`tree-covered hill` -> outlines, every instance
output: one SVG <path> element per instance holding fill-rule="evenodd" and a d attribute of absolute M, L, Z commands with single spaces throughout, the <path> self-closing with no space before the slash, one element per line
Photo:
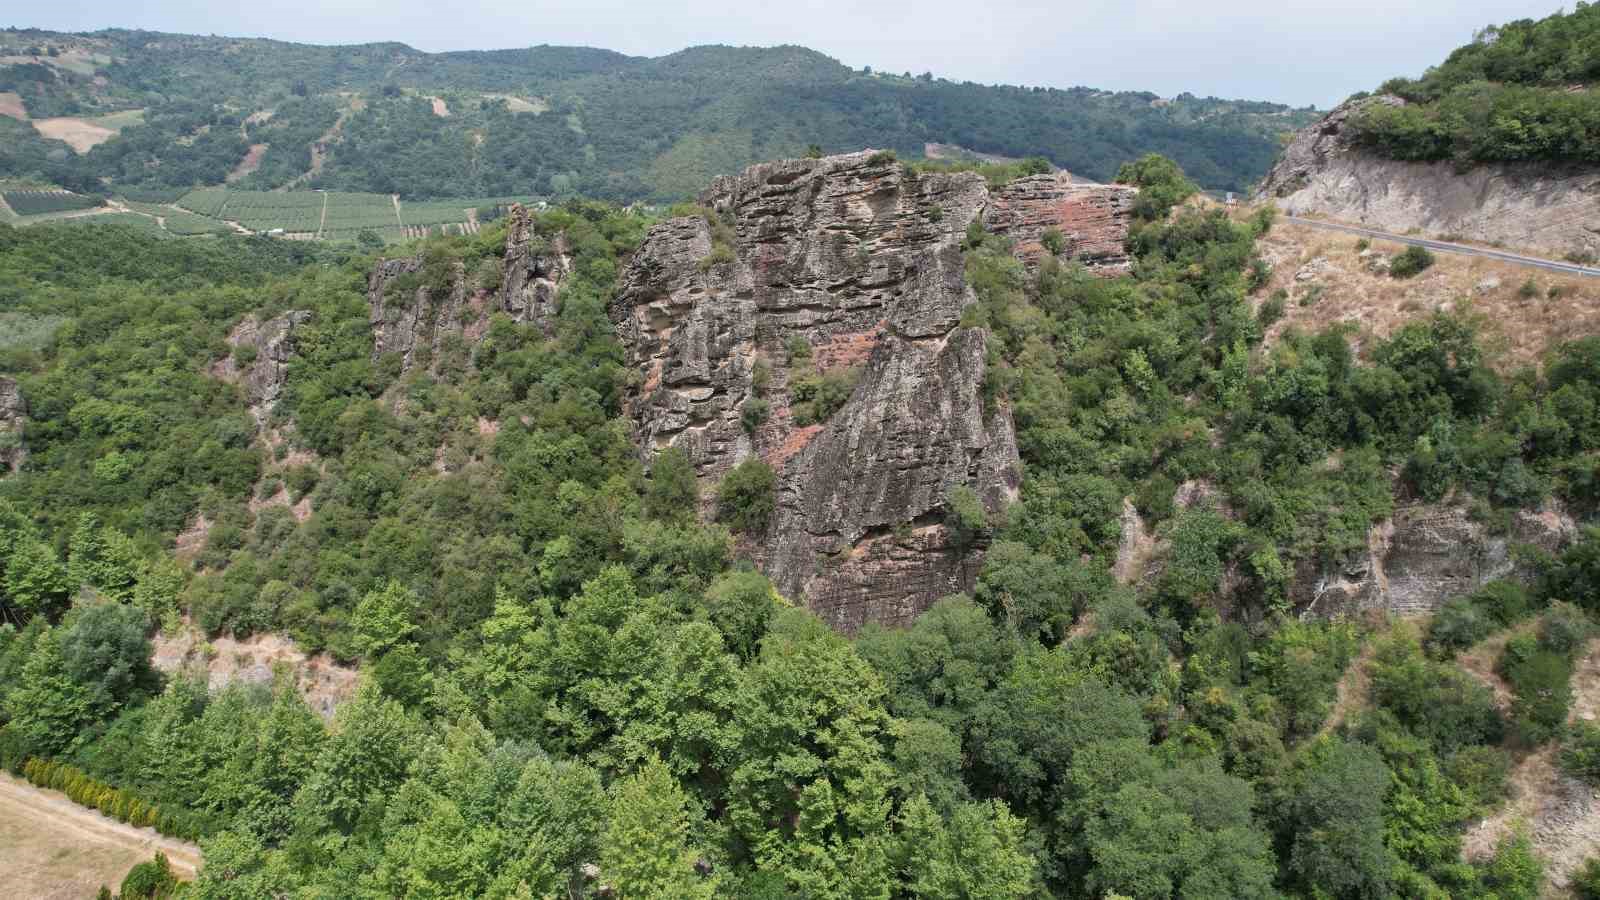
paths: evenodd
<path fill-rule="evenodd" d="M 1540 20 L 1525 19 L 1486 28 L 1419 79 L 1396 78 L 1384 84 L 1381 91 L 1405 99 L 1405 105 L 1368 104 L 1355 120 L 1360 141 L 1389 157 L 1408 160 L 1456 159 L 1467 163 L 1542 160 L 1589 164 L 1600 163 L 1600 93 L 1594 86 L 1600 75 L 1600 6 L 1579 2 L 1571 13 L 1559 12 Z"/>
<path fill-rule="evenodd" d="M 746 48 L 703 46 L 652 59 L 589 48 L 553 47 L 429 54 L 395 43 L 326 47 L 270 41 L 112 30 L 80 35 L 12 30 L 0 34 L 0 92 L 15 93 L 30 118 L 79 118 L 117 133 L 82 155 L 12 118 L 1 118 L 0 176 L 51 182 L 87 192 L 213 185 L 231 177 L 247 188 L 311 187 L 396 193 L 409 197 L 574 194 L 617 200 L 682 198 L 718 175 L 761 159 L 801 155 L 814 145 L 828 152 L 874 146 L 918 157 L 928 142 L 956 144 L 978 152 L 1017 157 L 1040 156 L 1089 179 L 1109 180 L 1120 161 L 1153 151 L 1168 154 L 1206 187 L 1242 190 L 1265 172 L 1278 148 L 1278 135 L 1310 122 L 1315 112 L 1265 103 L 1132 92 L 994 86 L 857 70 L 802 47 Z M 266 145 L 257 168 L 240 165 L 253 145 Z M 136 122 L 99 117 L 143 109 Z"/>

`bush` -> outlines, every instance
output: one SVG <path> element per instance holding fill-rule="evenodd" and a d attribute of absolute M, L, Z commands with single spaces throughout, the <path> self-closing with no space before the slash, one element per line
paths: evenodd
<path fill-rule="evenodd" d="M 826 421 L 847 402 L 860 378 L 860 370 L 857 366 L 844 369 L 836 369 L 825 374 L 808 376 L 796 381 L 791 390 L 794 401 L 791 408 L 794 423 L 801 427 Z"/>
<path fill-rule="evenodd" d="M 1456 652 L 1483 640 L 1496 630 L 1497 625 L 1474 601 L 1472 597 L 1459 597 L 1446 602 L 1436 614 L 1430 625 L 1425 644 L 1428 654 L 1435 659 L 1448 659 Z"/>
<path fill-rule="evenodd" d="M 1571 885 L 1576 896 L 1582 900 L 1600 900 L 1600 858 L 1591 858 L 1585 862 L 1582 868 L 1574 875 Z"/>
<path fill-rule="evenodd" d="M 1592 785 L 1600 786 L 1600 726 L 1581 721 L 1574 724 L 1564 740 L 1560 760 L 1562 769 L 1569 774 Z"/>
<path fill-rule="evenodd" d="M 1405 279 L 1415 276 L 1433 265 L 1436 260 L 1434 255 L 1424 247 L 1412 245 L 1408 247 L 1392 259 L 1389 271 L 1391 276 L 1398 279 Z"/>
<path fill-rule="evenodd" d="M 1282 318 L 1289 295 L 1287 291 L 1280 288 L 1272 293 L 1267 299 L 1263 301 L 1257 312 L 1257 322 L 1264 331 Z"/>
<path fill-rule="evenodd" d="M 1506 667 L 1506 674 L 1515 694 L 1512 706 L 1513 723 L 1524 740 L 1531 745 L 1541 744 L 1555 736 L 1565 722 L 1572 698 L 1570 682 L 1573 663 L 1564 655 L 1536 649 L 1530 656 Z"/>
<path fill-rule="evenodd" d="M 1541 620 L 1538 638 L 1539 645 L 1542 649 L 1569 657 L 1573 657 L 1594 631 L 1592 623 L 1585 613 L 1572 604 L 1558 601 L 1552 604 Z"/>
<path fill-rule="evenodd" d="M 178 880 L 171 870 L 168 860 L 164 854 L 157 852 L 153 860 L 137 864 L 129 872 L 120 886 L 120 900 L 164 900 L 175 895 L 178 887 Z"/>
<path fill-rule="evenodd" d="M 1532 299 L 1538 296 L 1539 291 L 1538 286 L 1532 277 L 1528 277 L 1518 289 L 1518 296 L 1524 299 Z"/>
<path fill-rule="evenodd" d="M 969 547 L 980 538 L 988 527 L 988 517 L 983 503 L 977 492 L 967 485 L 959 485 L 952 489 L 946 497 L 945 523 L 955 544 L 961 548 Z"/>
<path fill-rule="evenodd" d="M 719 485 L 717 495 L 717 518 L 734 529 L 750 533 L 759 532 L 765 528 L 775 508 L 775 473 L 769 465 L 752 456 L 730 470 Z"/>
<path fill-rule="evenodd" d="M 770 412 L 770 403 L 762 397 L 748 397 L 741 406 L 741 423 L 746 433 L 753 432 L 768 420 Z"/>

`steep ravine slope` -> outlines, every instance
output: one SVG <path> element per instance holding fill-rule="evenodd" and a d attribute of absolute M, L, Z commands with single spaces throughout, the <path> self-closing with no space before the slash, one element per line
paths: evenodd
<path fill-rule="evenodd" d="M 1483 164 L 1463 168 L 1452 162 L 1408 162 L 1386 159 L 1355 145 L 1348 122 L 1364 103 L 1404 103 L 1400 98 L 1385 95 L 1346 102 L 1317 123 L 1298 132 L 1258 189 L 1258 198 L 1275 200 L 1281 210 L 1293 215 L 1320 215 L 1402 233 L 1413 229 L 1435 236 L 1448 235 L 1557 257 L 1600 254 L 1600 166 L 1577 167 L 1547 163 Z"/>
<path fill-rule="evenodd" d="M 1029 177 L 992 192 L 975 173 L 916 175 L 886 155 L 864 153 L 770 163 L 716 181 L 700 200 L 711 214 L 670 220 L 653 228 L 623 274 L 611 314 L 637 377 L 624 402 L 647 458 L 672 445 L 685 449 L 707 490 L 740 461 L 758 456 L 777 472 L 776 511 L 764 532 L 749 539 L 751 552 L 784 594 L 802 601 L 837 628 L 852 631 L 868 622 L 907 623 L 937 598 L 969 588 L 982 556 L 960 544 L 944 521 L 951 491 L 970 487 L 992 513 L 1014 498 L 1021 479 L 1010 411 L 985 397 L 987 335 L 982 329 L 962 326 L 962 312 L 976 300 L 964 278 L 961 240 L 969 224 L 980 220 L 1018 240 L 1019 253 L 1037 253 L 1044 229 L 1060 228 L 1069 253 L 1100 270 L 1119 271 L 1132 189 L 1072 184 L 1066 175 Z M 810 383 L 827 375 L 854 385 L 842 406 L 824 421 L 810 421 L 801 402 Z"/>

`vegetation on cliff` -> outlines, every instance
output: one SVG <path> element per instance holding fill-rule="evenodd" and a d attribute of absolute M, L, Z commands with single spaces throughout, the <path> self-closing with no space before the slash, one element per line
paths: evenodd
<path fill-rule="evenodd" d="M 1536 160 L 1600 164 L 1600 92 L 1594 84 L 1600 77 L 1600 5 L 1578 2 L 1571 13 L 1559 12 L 1538 21 L 1526 19 L 1486 28 L 1419 79 L 1398 78 L 1385 83 L 1380 91 L 1405 99 L 1405 104 L 1368 103 L 1352 121 L 1357 140 L 1386 156 L 1404 160 L 1455 160 L 1466 163 Z"/>
<path fill-rule="evenodd" d="M 405 372 L 391 355 L 373 356 L 366 258 L 262 240 L 158 241 L 124 229 L 0 229 L 0 315 L 54 318 L 47 338 L 0 354 L 28 401 L 28 463 L 0 485 L 0 765 L 73 774 L 205 836 L 206 865 L 189 894 L 200 898 L 478 896 L 1003 897 L 1536 897 L 1540 865 L 1523 839 L 1471 864 L 1460 860 L 1463 827 L 1506 796 L 1507 733 L 1533 744 L 1560 728 L 1572 661 L 1600 604 L 1600 532 L 1589 532 L 1523 593 L 1485 588 L 1429 636 L 1283 616 L 1296 563 L 1345 559 L 1392 506 L 1390 471 L 1420 497 L 1469 492 L 1490 522 L 1554 496 L 1588 514 L 1600 503 L 1600 339 L 1574 341 L 1541 370 L 1501 377 L 1483 363 L 1469 313 L 1428 317 L 1355 357 L 1343 331 L 1288 335 L 1267 351 L 1251 296 L 1254 240 L 1272 223 L 1180 203 L 1191 186 L 1176 165 L 1148 158 L 1123 173 L 1152 190 L 1126 277 L 1098 278 L 1047 255 L 1031 270 L 979 227 L 964 248 L 974 323 L 990 330 L 990 392 L 1013 410 L 1027 480 L 1002 521 L 954 512 L 987 556 L 973 596 L 944 599 L 906 628 L 836 635 L 739 559 L 728 526 L 699 524 L 693 467 L 673 453 L 645 474 L 618 408 L 625 368 L 606 315 L 622 259 L 650 222 L 605 204 L 572 202 L 535 219 L 534 230 L 573 257 L 552 328 L 495 317 L 479 340 Z M 279 630 L 364 668 L 362 689 L 325 724 L 288 683 L 208 693 L 203 681 L 149 671 L 148 630 L 182 612 L 212 634 Z M 245 356 L 225 339 L 246 311 L 265 318 L 303 310 L 281 402 L 258 430 L 238 386 L 210 373 Z M 1450 658 L 1458 646 L 1535 614 L 1543 618 L 1532 643 L 1508 645 L 1504 667 L 1519 697 L 1509 716 Z M 493 269 L 505 232 L 429 242 L 411 288 Z M 1164 569 L 1130 585 L 1112 578 L 1125 496 L 1171 546 Z M 758 529 L 771 505 L 771 473 L 749 468 L 714 499 L 734 528 Z M 1339 679 L 1366 642 L 1370 689 L 1331 723 Z M 1568 755 L 1577 771 L 1591 768 L 1581 731 Z"/>

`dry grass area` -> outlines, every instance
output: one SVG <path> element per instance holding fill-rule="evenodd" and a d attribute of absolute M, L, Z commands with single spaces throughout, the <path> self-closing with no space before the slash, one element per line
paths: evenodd
<path fill-rule="evenodd" d="M 0 114 L 22 121 L 28 121 L 28 116 L 25 103 L 16 92 L 0 92 Z"/>
<path fill-rule="evenodd" d="M 116 130 L 92 122 L 86 119 L 67 117 L 51 118 L 33 120 L 34 127 L 39 133 L 48 138 L 64 141 L 76 152 L 80 154 L 86 153 L 95 146 L 108 140 L 116 134 Z"/>
<path fill-rule="evenodd" d="M 34 900 L 81 900 L 94 896 L 101 884 L 116 889 L 133 865 L 151 859 L 157 850 L 167 853 L 175 873 L 191 879 L 201 860 L 198 848 L 160 836 L 151 829 L 133 828 L 76 805 L 57 792 L 40 790 L 8 775 L 0 774 L 0 872 L 5 872 L 0 889 L 4 896 Z"/>
<path fill-rule="evenodd" d="M 482 95 L 487 99 L 505 101 L 509 110 L 514 113 L 530 113 L 538 115 L 548 111 L 549 107 L 548 101 L 541 97 L 525 98 L 508 94 L 489 93 Z"/>
<path fill-rule="evenodd" d="M 1268 330 L 1269 345 L 1291 327 L 1310 332 L 1338 323 L 1353 323 L 1358 352 L 1374 337 L 1386 337 L 1407 323 L 1436 312 L 1467 308 L 1480 319 L 1490 362 L 1505 373 L 1536 362 L 1562 341 L 1600 333 L 1600 279 L 1571 277 L 1499 261 L 1437 252 L 1434 266 L 1411 279 L 1400 280 L 1368 268 L 1376 256 L 1392 257 L 1404 248 L 1400 244 L 1373 240 L 1367 259 L 1357 248 L 1358 237 L 1280 221 L 1258 243 L 1259 252 L 1274 269 L 1268 284 L 1255 297 L 1258 306 L 1279 289 L 1287 292 L 1283 318 Z"/>

